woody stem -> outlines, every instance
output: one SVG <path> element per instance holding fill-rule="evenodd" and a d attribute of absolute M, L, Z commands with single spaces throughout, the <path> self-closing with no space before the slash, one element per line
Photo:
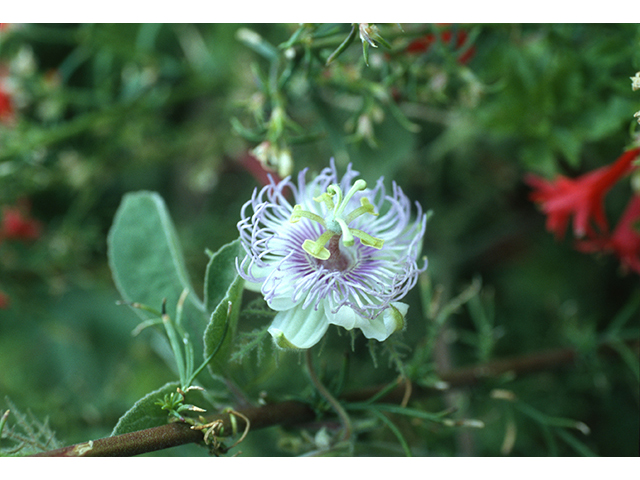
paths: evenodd
<path fill-rule="evenodd" d="M 164 449 L 185 444 L 202 442 L 203 436 L 201 431 L 191 430 L 189 425 L 182 423 L 172 423 L 122 435 L 117 435 L 41 453 L 36 456 L 132 456 Z M 564 348 L 506 359 L 497 360 L 492 362 L 442 373 L 438 376 L 452 388 L 457 388 L 474 385 L 488 379 L 497 377 L 507 372 L 519 375 L 544 371 L 574 363 L 579 357 L 579 352 L 572 348 Z M 294 425 L 314 421 L 315 413 L 311 407 L 299 401 L 285 401 L 261 406 L 238 409 L 250 422 L 252 431 L 277 425 Z M 388 386 L 387 385 L 367 388 L 349 393 L 340 398 L 346 401 L 357 402 L 367 401 L 373 398 L 389 403 L 399 403 L 403 400 L 406 388 L 402 385 L 381 394 Z M 431 389 L 414 385 L 412 398 L 441 394 L 449 390 Z M 208 423 L 219 419 L 223 421 L 223 432 L 233 432 L 229 414 L 221 414 L 205 417 Z M 610 346 L 605 343 L 598 348 L 598 353 L 617 354 Z M 636 353 L 640 345 L 638 339 L 626 342 Z M 243 429 L 246 423 L 241 418 L 237 418 L 237 429 Z M 343 408 L 338 404 L 339 408 L 344 412 Z M 326 389 L 318 382 L 322 389 Z"/>

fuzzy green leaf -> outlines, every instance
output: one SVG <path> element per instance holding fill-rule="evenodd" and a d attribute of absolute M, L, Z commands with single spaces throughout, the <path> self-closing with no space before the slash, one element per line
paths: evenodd
<path fill-rule="evenodd" d="M 139 400 L 120 418 L 110 436 L 123 434 L 163 425 L 167 423 L 168 419 L 168 412 L 164 410 L 156 403 L 166 395 L 176 392 L 179 382 L 169 382 L 157 390 L 151 392 Z"/>
<path fill-rule="evenodd" d="M 125 302 L 137 302 L 157 311 L 161 311 L 163 299 L 166 299 L 166 312 L 176 323 L 178 319 L 177 310 L 179 297 L 185 289 L 189 291 L 182 308 L 181 327 L 189 337 L 195 349 L 195 358 L 202 358 L 202 345 L 198 340 L 203 336 L 208 316 L 203 303 L 194 292 L 187 273 L 182 250 L 173 224 L 164 201 L 157 193 L 142 191 L 125 195 L 117 211 L 108 238 L 108 251 L 109 263 L 116 286 Z M 155 313 L 136 307 L 134 312 L 145 320 L 156 317 Z"/>
<path fill-rule="evenodd" d="M 163 200 L 157 193 L 142 191 L 125 195 L 114 218 L 114 222 L 108 236 L 108 249 L 109 263 L 116 286 L 125 301 L 141 303 L 155 309 L 160 310 L 164 298 L 167 298 L 167 310 L 172 316 L 179 297 L 184 289 L 188 289 L 190 293 L 186 302 L 202 312 L 205 308 L 193 291 L 186 269 L 182 251 L 173 224 Z M 137 313 L 146 319 L 154 315 L 141 309 L 136 309 Z"/>
<path fill-rule="evenodd" d="M 167 396 L 176 393 L 179 386 L 179 382 L 169 382 L 160 388 L 147 394 L 139 400 L 120 418 L 110 436 L 123 434 L 163 425 L 169 423 L 170 417 L 168 410 L 162 408 L 161 404 Z M 186 393 L 186 406 L 193 405 L 204 410 L 210 406 L 202 391 L 198 390 L 191 390 Z M 181 415 L 186 415 L 190 412 L 184 411 Z M 192 416 L 200 413 L 192 413 Z"/>

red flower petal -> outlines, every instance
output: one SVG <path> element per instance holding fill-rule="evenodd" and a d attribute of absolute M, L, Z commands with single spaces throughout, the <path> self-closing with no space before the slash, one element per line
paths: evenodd
<path fill-rule="evenodd" d="M 436 41 L 437 38 L 435 34 L 431 33 L 418 38 L 414 40 L 406 47 L 405 52 L 411 54 L 418 54 L 427 52 Z M 470 46 L 463 52 L 459 52 L 458 63 L 465 64 L 472 58 L 475 53 L 475 46 Z M 459 49 L 465 44 L 468 37 L 467 31 L 460 30 L 456 32 L 455 40 L 456 40 L 454 48 Z M 450 30 L 445 30 L 439 34 L 442 42 L 446 44 L 451 44 L 453 35 Z"/>
<path fill-rule="evenodd" d="M 612 253 L 619 258 L 623 268 L 629 269 L 640 274 L 640 195 L 633 195 L 613 232 L 610 236 L 599 236 L 576 243 L 576 248 L 580 251 L 592 253 L 597 252 Z"/>
<path fill-rule="evenodd" d="M 12 100 L 8 93 L 4 91 L 0 84 L 0 123 L 10 123 L 14 118 L 14 109 Z"/>
<path fill-rule="evenodd" d="M 29 240 L 37 239 L 40 235 L 41 229 L 41 224 L 36 220 L 27 217 L 20 208 L 14 207 L 4 207 L 3 214 L 2 223 L 0 227 L 0 236 L 6 239 Z"/>
<path fill-rule="evenodd" d="M 9 308 L 10 300 L 9 296 L 4 293 L 5 292 L 0 291 L 0 309 L 5 309 Z"/>
<path fill-rule="evenodd" d="M 540 204 L 542 209 L 547 216 L 547 229 L 555 234 L 558 239 L 563 237 L 569 220 L 572 216 L 575 236 L 581 237 L 594 234 L 591 222 L 595 224 L 601 232 L 605 232 L 608 228 L 603 205 L 604 196 L 615 183 L 633 168 L 632 162 L 640 153 L 640 147 L 626 152 L 617 159 L 613 164 L 594 170 L 575 179 L 559 176 L 554 180 L 550 181 L 534 175 L 529 175 L 524 179 L 534 190 L 530 196 L 531 200 Z"/>

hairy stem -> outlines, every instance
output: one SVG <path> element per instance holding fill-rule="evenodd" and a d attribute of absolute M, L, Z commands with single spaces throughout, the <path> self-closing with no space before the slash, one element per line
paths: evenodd
<path fill-rule="evenodd" d="M 55 450 L 39 453 L 34 456 L 54 456 L 58 457 L 73 456 L 89 456 L 93 457 L 112 456 L 132 456 L 191 443 L 198 443 L 203 441 L 204 435 L 202 431 L 193 429 L 188 424 L 176 422 L 143 430 L 82 443 Z M 236 416 L 236 430 L 241 430 L 246 427 L 246 423 L 242 416 L 249 420 L 252 430 L 264 428 L 275 425 L 284 425 L 309 421 L 315 419 L 315 413 L 309 406 L 303 403 L 294 401 L 287 401 L 258 407 L 251 407 L 237 410 L 240 415 Z M 229 413 L 205 417 L 207 422 L 222 421 L 221 436 L 227 436 L 233 434 L 234 428 Z"/>

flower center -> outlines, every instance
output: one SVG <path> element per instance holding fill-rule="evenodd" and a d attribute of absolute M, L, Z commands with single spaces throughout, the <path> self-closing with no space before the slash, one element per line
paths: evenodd
<path fill-rule="evenodd" d="M 290 219 L 290 223 L 296 223 L 303 217 L 316 221 L 326 229 L 315 241 L 308 239 L 303 242 L 302 247 L 305 252 L 320 260 L 328 260 L 332 257 L 332 264 L 339 265 L 346 264 L 339 269 L 347 268 L 348 260 L 340 258 L 339 240 L 341 236 L 344 246 L 354 246 L 354 237 L 358 237 L 363 245 L 369 246 L 378 249 L 382 248 L 384 240 L 372 236 L 361 230 L 348 227 L 349 223 L 359 216 L 367 213 L 377 216 L 372 205 L 367 198 L 361 197 L 360 202 L 361 206 L 346 214 L 344 212 L 349 201 L 355 193 L 366 189 L 366 181 L 358 179 L 344 197 L 340 187 L 335 184 L 329 185 L 326 192 L 312 200 L 324 203 L 327 208 L 327 213 L 324 217 L 302 209 L 302 205 L 296 204 Z M 328 242 L 330 249 L 325 248 Z"/>

